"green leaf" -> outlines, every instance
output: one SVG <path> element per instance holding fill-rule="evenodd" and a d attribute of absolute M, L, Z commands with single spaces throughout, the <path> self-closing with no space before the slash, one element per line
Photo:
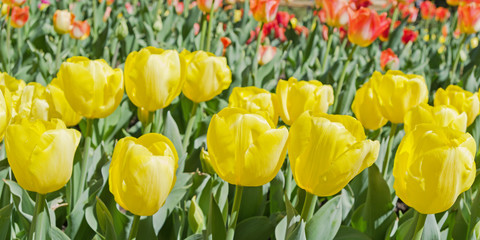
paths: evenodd
<path fill-rule="evenodd" d="M 235 231 L 235 240 L 246 240 L 257 239 L 261 240 L 263 239 L 267 240 L 273 233 L 275 229 L 275 224 L 268 218 L 264 216 L 257 216 L 250 218 L 246 219 L 238 224 Z"/>
<path fill-rule="evenodd" d="M 106 239 L 110 239 L 115 240 L 116 238 L 115 230 L 112 216 L 108 210 L 108 209 L 101 199 L 97 197 L 96 208 L 97 217 L 100 227 L 103 232 Z"/>
<path fill-rule="evenodd" d="M 305 240 L 307 239 L 305 233 L 305 223 L 302 219 L 299 224 L 297 224 L 295 228 L 294 228 L 292 232 L 290 232 L 287 236 L 287 240 Z"/>
<path fill-rule="evenodd" d="M 8 186 L 12 194 L 13 200 L 15 204 L 15 208 L 20 214 L 23 226 L 26 230 L 30 228 L 30 222 L 32 221 L 34 210 L 34 202 L 30 197 L 26 191 L 26 190 L 22 189 L 17 183 L 10 180 L 4 180 L 4 181 Z"/>
<path fill-rule="evenodd" d="M 349 240 L 353 239 L 358 240 L 370 240 L 372 239 L 363 233 L 353 228 L 344 226 L 341 226 L 334 239 L 337 240 Z"/>
<path fill-rule="evenodd" d="M 10 224 L 12 211 L 13 207 L 13 203 L 10 204 L 0 209 L 0 239 L 7 239 L 7 237 L 10 231 Z"/>
<path fill-rule="evenodd" d="M 221 212 L 217 204 L 213 195 L 211 195 L 210 199 L 210 203 L 209 212 L 207 220 L 207 235 L 208 237 L 212 237 L 212 239 L 226 239 L 226 226 L 223 220 L 223 217 Z"/>
<path fill-rule="evenodd" d="M 54 226 L 52 226 L 49 230 L 48 234 L 51 239 L 58 240 L 70 240 L 70 238 L 62 231 L 56 227 Z"/>
<path fill-rule="evenodd" d="M 427 216 L 423 230 L 422 236 L 422 240 L 435 240 L 440 239 L 440 231 L 435 218 L 435 215 L 429 214 Z"/>
<path fill-rule="evenodd" d="M 315 213 L 313 217 L 307 222 L 306 227 L 306 235 L 307 239 L 322 239 L 329 240 L 334 238 L 336 234 L 340 227 L 342 220 L 342 207 L 341 196 L 337 196 L 330 200 Z"/>
<path fill-rule="evenodd" d="M 270 205 L 269 203 L 270 209 L 270 214 L 276 213 L 277 212 L 281 212 L 285 211 L 285 205 L 283 199 L 283 191 L 285 183 L 285 179 L 284 175 L 282 171 L 279 171 L 275 177 L 270 183 L 269 195 Z"/>

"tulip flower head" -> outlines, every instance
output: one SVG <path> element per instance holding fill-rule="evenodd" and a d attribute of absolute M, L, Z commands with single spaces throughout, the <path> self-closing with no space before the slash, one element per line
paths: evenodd
<path fill-rule="evenodd" d="M 468 117 L 467 126 L 471 125 L 474 121 L 478 115 L 480 111 L 480 104 L 478 96 L 478 93 L 472 93 L 468 91 L 464 90 L 458 86 L 454 85 L 450 85 L 445 89 L 439 88 L 436 92 L 434 98 L 434 105 L 437 106 L 444 105 L 451 106 L 456 109 L 460 113 L 466 113 L 467 117 Z"/>
<path fill-rule="evenodd" d="M 405 116 L 404 129 L 406 133 L 414 130 L 416 126 L 423 124 L 430 124 L 442 127 L 448 127 L 465 133 L 467 126 L 467 114 L 463 112 L 464 113 L 459 113 L 456 109 L 450 106 L 444 105 L 439 105 L 433 107 L 425 103 L 421 103 L 407 112 Z"/>
<path fill-rule="evenodd" d="M 433 18 L 434 16 L 435 18 L 436 9 L 434 3 L 433 3 L 430 1 L 423 1 L 420 5 L 420 9 L 422 17 L 424 20 L 428 20 Z"/>
<path fill-rule="evenodd" d="M 1 85 L 0 86 L 0 141 L 2 141 L 4 137 L 6 130 L 12 116 L 12 100 L 10 92 L 5 86 Z"/>
<path fill-rule="evenodd" d="M 373 89 L 370 81 L 367 81 L 364 85 L 357 90 L 351 107 L 353 112 L 355 116 L 361 123 L 366 129 L 372 130 L 376 130 L 384 126 L 388 121 L 381 113 L 380 106 L 378 98 Z"/>
<path fill-rule="evenodd" d="M 58 190 L 64 186 L 68 182 L 71 177 L 75 152 L 80 141 L 81 135 L 79 131 L 72 129 L 67 129 L 65 125 L 61 120 L 53 119 L 51 121 L 35 120 L 23 118 L 16 118 L 7 128 L 6 132 L 5 145 L 9 164 L 19 185 L 26 190 L 44 194 Z"/>
<path fill-rule="evenodd" d="M 271 61 L 275 56 L 276 54 L 277 48 L 273 46 L 261 46 L 259 50 L 258 58 L 257 58 L 259 66 L 260 65 L 264 65 Z"/>
<path fill-rule="evenodd" d="M 461 0 L 446 0 L 447 4 L 451 6 L 458 6 L 460 1 Z"/>
<path fill-rule="evenodd" d="M 57 112 L 55 110 L 52 97 L 45 87 L 39 83 L 31 82 L 24 88 L 21 96 L 20 100 L 15 107 L 17 114 L 23 118 L 39 119 L 45 121 L 49 121 L 54 118 L 61 118 L 61 115 Z"/>
<path fill-rule="evenodd" d="M 26 1 L 27 0 L 3 0 L 2 2 L 7 5 L 11 6 L 15 6 L 19 7 L 23 5 Z"/>
<path fill-rule="evenodd" d="M 461 33 L 472 34 L 478 32 L 480 29 L 480 3 L 467 3 L 469 4 L 461 5 L 458 8 L 458 27 Z"/>
<path fill-rule="evenodd" d="M 186 78 L 186 63 L 184 58 L 175 50 L 167 50 L 151 47 L 147 47 L 138 52 L 134 51 L 128 55 L 125 65 L 125 86 L 127 94 L 132 102 L 138 107 L 141 107 L 148 111 L 153 111 L 167 107 L 180 93 Z"/>
<path fill-rule="evenodd" d="M 349 20 L 349 15 L 348 11 L 350 7 L 348 0 L 322 0 L 323 9 L 325 13 L 325 21 L 329 26 L 334 27 L 340 27 L 345 26 L 348 24 Z"/>
<path fill-rule="evenodd" d="M 0 86 L 5 86 L 8 91 L 10 92 L 12 101 L 12 114 L 11 112 L 12 117 L 16 115 L 16 114 L 15 106 L 17 106 L 22 94 L 26 84 L 23 80 L 16 79 L 12 77 L 6 73 L 0 73 Z"/>
<path fill-rule="evenodd" d="M 267 90 L 252 86 L 250 87 L 235 87 L 232 92 L 229 98 L 229 107 L 233 107 L 240 108 L 244 109 L 251 113 L 255 113 L 261 115 L 267 119 L 272 121 L 273 125 L 276 126 L 278 121 L 279 116 L 277 111 L 278 107 L 278 101 L 276 95 L 267 91 Z"/>
<path fill-rule="evenodd" d="M 433 214 L 445 211 L 451 207 L 455 202 L 459 194 L 470 188 L 474 181 L 476 173 L 476 168 L 474 159 L 476 150 L 476 142 L 470 134 L 447 127 L 426 124 L 422 124 L 406 134 L 403 138 L 396 153 L 393 170 L 393 175 L 395 179 L 393 186 L 397 195 L 402 201 L 422 214 Z"/>
<path fill-rule="evenodd" d="M 210 13 L 210 12 L 212 9 L 212 2 L 213 4 L 213 11 L 217 11 L 217 10 L 222 4 L 222 0 L 198 0 L 197 3 L 197 5 L 200 9 L 202 11 L 205 13 Z"/>
<path fill-rule="evenodd" d="M 308 111 L 303 113 L 291 127 L 288 145 L 288 152 L 293 176 L 298 186 L 308 192 L 318 196 L 331 196 L 342 190 L 355 176 L 375 162 L 379 154 L 380 142 L 366 139 L 363 127 L 360 122 L 352 117 L 343 115 L 312 114 Z"/>
<path fill-rule="evenodd" d="M 279 81 L 276 88 L 276 93 L 279 100 L 279 109 L 278 111 L 284 123 L 291 126 L 301 114 L 306 111 L 311 111 L 314 113 L 325 113 L 328 111 L 328 107 L 333 104 L 334 100 L 333 88 L 329 85 L 324 85 L 319 81 L 315 80 L 305 81 L 299 81 L 292 77 L 288 81 L 282 80 Z"/>
<path fill-rule="evenodd" d="M 210 159 L 210 163 L 219 177 L 231 184 L 242 186 L 261 186 L 271 181 L 276 175 L 280 169 L 284 161 L 286 154 L 286 145 L 288 137 L 288 131 L 284 125 L 277 129 L 273 126 L 272 122 L 257 114 L 253 114 L 244 109 L 227 107 L 212 117 L 207 134 L 207 143 Z"/>
<path fill-rule="evenodd" d="M 72 28 L 72 25 L 74 21 L 75 17 L 75 15 L 67 10 L 56 10 L 53 17 L 53 23 L 55 31 L 59 34 L 65 34 L 70 32 Z"/>
<path fill-rule="evenodd" d="M 113 113 L 120 103 L 123 96 L 124 88 L 123 74 L 121 69 L 113 69 L 103 60 L 90 60 L 85 57 L 72 57 L 62 64 L 56 78 L 63 82 L 65 96 L 71 107 L 78 113 L 87 118 L 103 118 L 108 116 Z"/>
<path fill-rule="evenodd" d="M 49 106 L 55 110 L 60 116 L 61 120 L 64 122 L 67 127 L 74 126 L 78 124 L 82 118 L 82 116 L 73 110 L 73 109 L 68 102 L 65 96 L 63 82 L 56 78 L 54 78 L 46 88 L 52 100 L 51 106 Z"/>
<path fill-rule="evenodd" d="M 399 59 L 397 55 L 395 54 L 391 48 L 389 48 L 381 52 L 380 60 L 380 64 L 381 68 L 383 71 L 392 70 L 398 70 L 399 66 Z"/>
<path fill-rule="evenodd" d="M 254 19 L 259 22 L 267 23 L 272 21 L 276 18 L 279 4 L 280 4 L 280 0 L 250 0 L 250 10 L 252 11 Z"/>
<path fill-rule="evenodd" d="M 24 26 L 28 20 L 29 18 L 29 7 L 27 6 L 22 8 L 18 7 L 14 6 L 11 13 L 11 26 L 15 28 L 20 28 Z"/>
<path fill-rule="evenodd" d="M 49 0 L 41 0 L 41 1 L 37 6 L 40 10 L 41 11 L 45 10 L 49 5 L 50 7 L 50 3 L 51 4 Z"/>
<path fill-rule="evenodd" d="M 114 196 L 116 202 L 123 208 L 136 215 L 145 216 L 150 216 L 154 214 L 162 207 L 174 185 L 176 180 L 176 171 L 178 167 L 178 156 L 173 144 L 169 139 L 162 135 L 157 133 L 150 133 L 144 135 L 137 139 L 132 137 L 127 137 L 119 140 L 115 147 L 109 171 L 109 183 L 110 191 Z"/>
<path fill-rule="evenodd" d="M 427 86 L 423 77 L 419 75 L 409 74 L 405 74 L 400 71 L 388 70 L 385 75 L 375 71 L 370 80 L 374 92 L 377 96 L 382 115 L 391 122 L 396 124 L 403 123 L 405 115 L 410 109 L 422 103 L 426 103 L 428 100 L 428 91 Z"/>
<path fill-rule="evenodd" d="M 368 46 L 373 43 L 382 32 L 389 27 L 389 21 L 387 21 L 385 17 L 380 18 L 376 11 L 366 8 L 362 8 L 354 12 L 355 11 L 349 11 L 349 19 L 348 38 L 351 42 L 360 46 L 364 47 Z"/>
<path fill-rule="evenodd" d="M 90 34 L 90 26 L 86 20 L 84 21 L 74 21 L 72 25 L 72 30 L 71 28 L 70 34 L 71 38 L 75 39 L 82 40 L 86 39 Z"/>
<path fill-rule="evenodd" d="M 405 28 L 403 32 L 402 39 L 401 39 L 404 44 L 407 44 L 409 42 L 415 42 L 418 36 L 418 31 L 416 31 L 409 29 Z"/>
<path fill-rule="evenodd" d="M 439 7 L 436 10 L 435 15 L 435 19 L 440 22 L 445 22 L 449 17 L 450 19 L 450 12 L 447 8 Z"/>

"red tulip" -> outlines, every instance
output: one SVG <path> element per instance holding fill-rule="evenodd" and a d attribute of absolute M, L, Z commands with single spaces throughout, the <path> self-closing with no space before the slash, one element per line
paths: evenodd
<path fill-rule="evenodd" d="M 339 27 L 348 25 L 349 17 L 348 9 L 350 9 L 350 6 L 348 0 L 322 0 L 323 5 L 325 13 L 325 18 L 327 25 L 334 27 Z"/>
<path fill-rule="evenodd" d="M 435 5 L 431 2 L 429 1 L 425 1 L 420 4 L 420 9 L 422 16 L 423 19 L 428 20 L 433 18 L 434 16 L 435 18 L 436 9 Z"/>
<path fill-rule="evenodd" d="M 436 10 L 435 14 L 435 18 L 437 21 L 444 22 L 450 17 L 450 12 L 447 8 L 439 7 Z"/>
<path fill-rule="evenodd" d="M 404 32 L 402 38 L 402 42 L 405 44 L 409 43 L 407 42 L 412 42 L 416 41 L 416 40 L 418 36 L 418 32 L 410 29 L 404 29 Z"/>
<path fill-rule="evenodd" d="M 392 70 L 397 70 L 399 66 L 399 60 L 398 56 L 394 53 L 392 49 L 389 48 L 381 52 L 380 60 L 380 64 L 381 68 L 383 71 Z"/>
<path fill-rule="evenodd" d="M 253 14 L 254 19 L 260 22 L 266 23 L 269 22 L 273 21 L 276 17 L 280 0 L 250 0 L 250 9 Z"/>
<path fill-rule="evenodd" d="M 369 46 L 370 44 L 374 42 L 377 38 L 385 29 L 389 27 L 388 21 L 384 20 L 387 18 L 383 17 L 381 19 L 377 12 L 371 9 L 366 8 L 362 8 L 354 12 L 355 11 L 349 11 L 349 18 L 348 39 L 353 43 L 363 47 Z"/>
<path fill-rule="evenodd" d="M 14 7 L 13 8 L 11 14 L 11 26 L 15 28 L 20 28 L 24 26 L 28 20 L 29 16 L 29 8 L 28 6 L 21 8 L 16 6 Z"/>
<path fill-rule="evenodd" d="M 472 34 L 478 32 L 480 29 L 480 4 L 476 3 L 467 3 L 469 4 L 461 5 L 458 8 L 458 27 L 461 33 Z"/>

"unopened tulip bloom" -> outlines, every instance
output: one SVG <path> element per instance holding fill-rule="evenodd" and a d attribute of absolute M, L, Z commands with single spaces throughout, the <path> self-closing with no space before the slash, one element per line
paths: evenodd
<path fill-rule="evenodd" d="M 449 18 L 450 18 L 450 12 L 447 8 L 439 7 L 436 10 L 435 14 L 435 18 L 437 21 L 444 22 Z"/>
<path fill-rule="evenodd" d="M 5 86 L 1 85 L 0 86 L 0 141 L 2 141 L 4 137 L 6 130 L 12 116 L 12 102 L 11 95 L 7 88 Z"/>
<path fill-rule="evenodd" d="M 109 185 L 110 191 L 114 196 L 116 202 L 123 208 L 136 215 L 145 216 L 150 216 L 154 214 L 162 207 L 174 185 L 176 180 L 176 171 L 178 167 L 178 155 L 172 142 L 166 137 L 157 133 L 150 133 L 144 135 L 137 139 L 132 137 L 127 137 L 119 140 L 115 147 L 109 171 Z"/>
<path fill-rule="evenodd" d="M 124 88 L 123 74 L 121 69 L 113 69 L 103 60 L 90 60 L 85 57 L 72 57 L 62 64 L 57 75 L 58 79 L 63 82 L 65 96 L 71 107 L 78 113 L 87 118 L 103 118 L 108 116 L 113 113 L 120 103 L 123 96 Z"/>
<path fill-rule="evenodd" d="M 277 111 L 278 107 L 278 101 L 276 95 L 267 91 L 267 90 L 259 88 L 252 86 L 248 87 L 235 87 L 232 92 L 229 98 L 229 107 L 233 107 L 240 108 L 244 109 L 251 113 L 255 113 L 261 115 L 267 119 L 272 121 L 272 122 L 276 127 L 278 120 L 279 116 Z"/>
<path fill-rule="evenodd" d="M 53 17 L 53 23 L 55 31 L 59 34 L 65 34 L 70 32 L 72 28 L 72 25 L 74 21 L 75 17 L 75 15 L 67 10 L 56 10 Z"/>
<path fill-rule="evenodd" d="M 274 20 L 277 14 L 278 9 L 280 2 L 280 0 L 250 0 L 250 9 L 253 14 L 253 16 L 256 21 L 265 23 L 270 22 Z"/>
<path fill-rule="evenodd" d="M 58 114 L 62 117 L 60 117 L 64 122 L 66 126 L 74 126 L 78 124 L 82 118 L 82 116 L 73 110 L 73 109 L 68 102 L 65 96 L 63 82 L 56 78 L 52 80 L 52 82 L 46 87 L 52 99 L 53 107 Z"/>
<path fill-rule="evenodd" d="M 373 89 L 369 80 L 364 85 L 357 90 L 354 99 L 352 103 L 352 110 L 356 117 L 362 124 L 366 129 L 372 130 L 376 130 L 384 126 L 388 121 L 381 113 L 379 102 L 378 98 Z"/>
<path fill-rule="evenodd" d="M 366 168 L 372 165 L 378 157 L 380 145 L 378 141 L 367 140 L 361 123 L 352 117 L 344 115 L 313 114 L 307 111 L 303 113 L 291 127 L 288 145 L 288 152 L 293 176 L 298 186 L 310 193 L 319 196 L 332 196 L 340 191 L 358 174 Z"/>
<path fill-rule="evenodd" d="M 202 11 L 205 13 L 210 13 L 210 12 L 212 8 L 212 3 L 214 4 L 213 9 L 213 11 L 216 11 L 222 4 L 222 0 L 198 0 L 197 3 L 197 5 L 200 9 Z"/>
<path fill-rule="evenodd" d="M 244 109 L 236 108 L 226 108 L 213 116 L 209 125 L 207 135 L 207 143 L 211 164 L 218 176 L 229 183 L 240 186 L 261 186 L 271 181 L 276 175 L 280 169 L 284 161 L 287 149 L 286 145 L 288 137 L 288 131 L 285 126 L 276 129 L 271 122 L 260 115 L 250 113 Z"/>
<path fill-rule="evenodd" d="M 132 102 L 138 107 L 141 107 L 148 111 L 153 111 L 167 107 L 180 93 L 186 78 L 186 63 L 183 57 L 179 55 L 176 50 L 167 50 L 151 47 L 147 47 L 138 52 L 134 51 L 128 55 L 125 65 L 125 86 L 127 94 Z"/>
<path fill-rule="evenodd" d="M 218 57 L 213 54 L 202 51 L 198 51 L 190 53 L 186 51 L 181 54 L 186 57 L 188 65 L 187 68 L 187 75 L 185 84 L 183 86 L 182 91 L 187 98 L 197 103 L 207 101 L 212 99 L 230 86 L 232 80 L 231 71 L 228 65 L 225 57 Z"/>
<path fill-rule="evenodd" d="M 409 74 L 405 74 L 400 71 L 389 70 L 385 75 L 375 71 L 370 80 L 375 93 L 378 98 L 382 115 L 390 121 L 396 124 L 403 123 L 405 114 L 412 108 L 422 103 L 426 103 L 428 100 L 428 91 L 427 86 L 423 77 L 419 75 Z"/>
<path fill-rule="evenodd" d="M 340 27 L 345 26 L 347 25 L 349 21 L 349 17 L 348 10 L 350 8 L 348 0 L 322 0 L 323 9 L 325 13 L 325 18 L 326 24 L 332 27 Z"/>
<path fill-rule="evenodd" d="M 436 16 L 435 15 L 436 9 L 434 3 L 433 3 L 430 1 L 424 1 L 420 4 L 420 9 L 423 20 L 427 20 L 431 19 Z"/>
<path fill-rule="evenodd" d="M 271 61 L 275 56 L 276 54 L 277 48 L 273 46 L 260 46 L 258 57 L 258 64 L 260 65 L 264 65 Z"/>
<path fill-rule="evenodd" d="M 90 26 L 86 20 L 84 21 L 74 21 L 72 25 L 72 30 L 71 28 L 70 34 L 71 38 L 75 39 L 82 40 L 86 39 L 90 34 Z"/>
<path fill-rule="evenodd" d="M 461 0 L 446 0 L 447 4 L 451 6 L 458 6 L 460 1 Z"/>
<path fill-rule="evenodd" d="M 434 98 L 434 106 L 445 105 L 449 105 L 453 107 L 460 113 L 465 112 L 468 118 L 467 122 L 467 126 L 471 125 L 479 114 L 480 110 L 480 104 L 478 96 L 478 93 L 472 93 L 468 91 L 464 90 L 458 86 L 454 85 L 450 85 L 445 89 L 439 88 L 436 92 Z"/>
<path fill-rule="evenodd" d="M 11 168 L 19 185 L 26 190 L 44 194 L 61 189 L 71 178 L 74 156 L 81 137 L 81 133 L 73 129 L 67 129 L 65 125 L 61 120 L 55 119 L 51 121 L 35 120 L 23 118 L 19 118 L 7 127 L 5 140 L 6 152 L 8 156 L 8 161 Z"/>
<path fill-rule="evenodd" d="M 425 103 L 423 103 L 409 110 L 405 116 L 404 129 L 406 133 L 414 130 L 416 126 L 423 124 L 431 124 L 442 127 L 448 127 L 460 131 L 465 132 L 467 127 L 467 117 L 466 113 L 460 113 L 454 108 L 450 106 L 445 105 L 431 106 Z"/>
<path fill-rule="evenodd" d="M 61 118 L 60 114 L 56 111 L 54 106 L 52 97 L 44 86 L 39 83 L 31 82 L 25 87 L 23 91 L 19 102 L 15 107 L 18 115 L 24 118 L 28 118 L 39 119 L 44 121 L 48 121 L 54 118 Z"/>
<path fill-rule="evenodd" d="M 480 3 L 467 3 L 469 4 L 461 5 L 459 6 L 457 12 L 458 10 L 458 26 L 461 33 L 472 34 L 478 32 L 480 29 Z"/>
<path fill-rule="evenodd" d="M 20 28 L 24 26 L 28 20 L 29 18 L 29 7 L 27 6 L 22 8 L 18 7 L 13 7 L 11 14 L 11 21 L 10 23 L 12 27 L 16 28 Z"/>
<path fill-rule="evenodd" d="M 401 39 L 404 44 L 407 44 L 409 42 L 415 42 L 418 36 L 418 31 L 416 31 L 409 29 L 405 28 L 403 32 L 402 39 Z"/>
<path fill-rule="evenodd" d="M 390 70 L 397 70 L 399 67 L 399 59 L 397 55 L 395 54 L 391 48 L 389 48 L 381 52 L 380 60 L 380 64 L 381 68 L 383 71 Z"/>
<path fill-rule="evenodd" d="M 476 174 L 475 158 L 476 146 L 475 140 L 470 134 L 447 127 L 426 124 L 417 126 L 413 131 L 406 134 L 399 145 L 395 158 L 393 170 L 395 192 L 404 203 L 423 214 L 433 214 L 442 212 L 448 210 L 455 202 L 459 194 L 470 188 L 474 181 Z"/>
<path fill-rule="evenodd" d="M 348 38 L 351 42 L 360 46 L 364 47 L 368 46 L 374 42 L 377 38 L 385 29 L 389 27 L 389 21 L 387 21 L 386 18 L 380 18 L 376 11 L 367 8 L 363 8 L 354 12 L 349 10 L 349 19 Z M 383 22 L 381 19 L 385 19 Z"/>
<path fill-rule="evenodd" d="M 279 109 L 278 111 L 283 121 L 288 125 L 292 125 L 301 114 L 306 111 L 311 111 L 314 113 L 325 113 L 328 111 L 328 107 L 333 104 L 334 100 L 333 88 L 329 85 L 324 85 L 319 81 L 315 80 L 305 81 L 299 81 L 292 77 L 288 81 L 282 80 L 279 81 L 276 88 L 276 92 L 279 102 Z"/>

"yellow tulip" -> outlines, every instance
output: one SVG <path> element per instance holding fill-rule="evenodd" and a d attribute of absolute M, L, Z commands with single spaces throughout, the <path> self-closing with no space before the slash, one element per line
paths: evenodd
<path fill-rule="evenodd" d="M 127 94 L 132 102 L 138 107 L 141 107 L 148 111 L 153 111 L 167 107 L 180 93 L 186 77 L 186 61 L 180 56 L 176 50 L 167 50 L 151 47 L 147 47 L 138 52 L 134 51 L 128 55 L 125 65 L 125 86 Z"/>
<path fill-rule="evenodd" d="M 51 96 L 54 110 L 59 113 L 60 117 L 64 122 L 68 126 L 74 126 L 78 124 L 82 118 L 82 116 L 73 110 L 73 109 L 68 102 L 65 96 L 63 82 L 57 79 L 53 79 L 51 83 L 46 87 Z"/>
<path fill-rule="evenodd" d="M 255 113 L 261 115 L 267 119 L 271 120 L 276 127 L 278 120 L 278 114 L 276 109 L 278 109 L 276 95 L 269 92 L 266 90 L 252 86 L 250 87 L 235 87 L 232 92 L 229 98 L 229 107 L 235 107 L 244 109 L 251 113 Z"/>
<path fill-rule="evenodd" d="M 408 75 L 400 71 L 389 70 L 385 75 L 375 71 L 369 82 L 370 81 L 379 101 L 380 109 L 383 116 L 391 122 L 396 124 L 403 123 L 405 115 L 407 111 L 421 103 L 426 103 L 428 100 L 428 91 L 427 86 L 423 77 L 419 75 L 408 74 Z"/>
<path fill-rule="evenodd" d="M 260 115 L 250 113 L 242 108 L 225 108 L 212 117 L 207 134 L 207 146 L 211 164 L 218 176 L 231 184 L 242 186 L 261 186 L 271 181 L 276 175 L 280 169 L 284 161 L 286 153 L 286 145 L 288 137 L 288 130 L 283 126 L 276 130 L 271 122 Z"/>
<path fill-rule="evenodd" d="M 19 80 L 12 77 L 6 73 L 0 73 L 0 86 L 4 86 L 8 89 L 11 94 L 12 104 L 12 106 L 17 106 L 22 94 L 24 88 L 25 88 L 26 84 L 23 80 Z M 12 117 L 16 115 L 16 111 L 13 107 L 12 110 Z"/>
<path fill-rule="evenodd" d="M 471 135 L 448 127 L 443 127 L 427 124 L 423 124 L 418 126 L 413 130 L 406 134 L 399 145 L 395 158 L 393 171 L 393 175 L 395 179 L 394 186 L 397 195 L 402 201 L 422 214 L 433 214 L 445 211 L 451 207 L 455 202 L 459 194 L 470 188 L 476 176 L 476 168 L 474 159 L 476 150 L 476 145 L 475 141 Z"/>
<path fill-rule="evenodd" d="M 449 105 L 456 109 L 459 113 L 463 112 L 467 114 L 467 126 L 471 125 L 474 121 L 479 113 L 480 109 L 480 105 L 479 98 L 477 93 L 472 93 L 468 91 L 464 90 L 460 87 L 455 85 L 450 85 L 445 89 L 439 88 L 435 94 L 434 101 L 434 106 L 445 105 Z"/>
<path fill-rule="evenodd" d="M 200 51 L 190 53 L 186 51 L 181 53 L 186 59 L 188 64 L 186 81 L 182 89 L 185 96 L 194 102 L 198 103 L 207 101 L 212 99 L 230 86 L 232 80 L 230 68 L 227 64 L 227 61 L 225 57 L 218 57 L 211 53 Z"/>
<path fill-rule="evenodd" d="M 71 176 L 75 152 L 80 140 L 81 136 L 79 131 L 72 129 L 67 129 L 64 123 L 58 119 L 54 119 L 49 122 L 37 119 L 16 118 L 7 128 L 5 140 L 6 150 L 9 164 L 19 185 L 24 189 L 42 194 L 49 193 L 60 189 L 68 182 Z"/>
<path fill-rule="evenodd" d="M 303 113 L 291 127 L 288 148 L 289 157 L 292 171 L 295 181 L 299 187 L 317 196 L 331 196 L 342 190 L 355 176 L 375 162 L 379 154 L 380 142 L 366 139 L 363 127 L 360 122 L 352 117 L 343 115 L 329 115 L 321 113 L 315 114 L 308 111 Z"/>
<path fill-rule="evenodd" d="M 150 216 L 156 213 L 165 202 L 176 181 L 176 170 L 178 167 L 178 155 L 172 142 L 163 135 L 155 133 L 150 133 L 144 135 L 137 139 L 132 137 L 127 137 L 120 140 L 115 147 L 109 171 L 109 183 L 110 191 L 114 196 L 116 202 L 123 208 L 136 215 L 145 216 Z"/>
<path fill-rule="evenodd" d="M 326 113 L 329 106 L 333 104 L 334 100 L 333 89 L 330 85 L 324 85 L 320 82 L 316 80 L 304 81 L 299 81 L 292 77 L 288 81 L 282 80 L 279 81 L 276 88 L 276 93 L 279 100 L 279 109 L 278 111 L 283 121 L 288 125 L 292 125 L 297 118 L 304 112 L 309 110 L 315 113 Z"/>
<path fill-rule="evenodd" d="M 433 107 L 425 103 L 423 103 L 408 111 L 405 116 L 404 129 L 406 133 L 407 133 L 415 129 L 416 126 L 422 124 L 432 124 L 438 126 L 444 127 L 448 127 L 462 132 L 466 132 L 467 122 L 467 115 L 464 113 L 459 114 L 456 109 L 449 106 L 440 105 Z"/>
<path fill-rule="evenodd" d="M 356 117 L 362 124 L 366 129 L 376 130 L 384 126 L 388 121 L 381 113 L 379 102 L 377 96 L 374 91 L 371 85 L 371 81 L 367 81 L 362 87 L 357 90 L 354 99 L 352 103 L 352 110 Z"/>
<path fill-rule="evenodd" d="M 4 86 L 0 85 L 0 141 L 2 141 L 4 137 L 6 129 L 10 121 L 12 114 L 12 102 L 11 95 L 7 88 Z"/>
<path fill-rule="evenodd" d="M 122 69 L 113 69 L 103 60 L 90 60 L 85 57 L 72 57 L 62 64 L 57 75 L 58 79 L 63 83 L 65 96 L 71 107 L 78 113 L 87 118 L 103 118 L 108 116 L 113 113 L 120 103 L 123 96 L 124 88 Z"/>
<path fill-rule="evenodd" d="M 31 82 L 24 89 L 21 96 L 20 100 L 15 107 L 18 115 L 23 118 L 28 118 L 39 119 L 44 121 L 48 121 L 54 118 L 61 118 L 61 115 L 56 111 L 54 106 L 52 97 L 44 86 L 39 83 Z"/>

